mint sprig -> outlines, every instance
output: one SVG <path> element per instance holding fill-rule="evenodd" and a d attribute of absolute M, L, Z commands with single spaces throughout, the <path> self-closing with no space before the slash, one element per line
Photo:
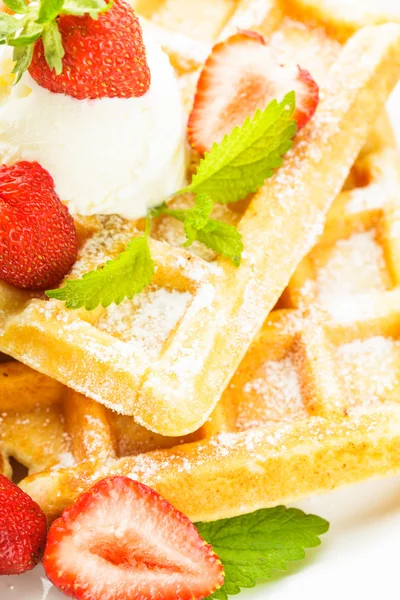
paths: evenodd
<path fill-rule="evenodd" d="M 282 163 L 282 157 L 291 148 L 296 126 L 293 116 L 295 105 L 295 95 L 292 91 L 279 103 L 274 99 L 264 111 L 257 111 L 254 117 L 245 121 L 242 127 L 237 127 L 219 144 L 214 144 L 211 151 L 201 162 L 191 184 L 176 194 L 195 193 L 194 207 L 184 210 L 172 209 L 165 203 L 150 212 L 150 216 L 170 215 L 183 223 L 186 236 L 185 246 L 189 246 L 196 240 L 227 258 L 236 266 L 240 265 L 243 248 L 241 233 L 232 225 L 209 218 L 215 202 L 224 203 L 235 202 L 256 191 L 274 172 Z M 67 308 L 79 308 L 83 306 L 89 311 L 101 304 L 107 306 L 114 302 L 118 304 L 126 297 L 130 298 L 141 291 L 152 279 L 154 268 L 147 242 L 141 249 L 139 262 L 135 248 L 139 243 L 136 237 L 118 258 L 105 264 L 102 268 L 85 275 L 80 279 L 68 280 L 64 287 L 46 292 L 49 297 L 65 301 Z"/>
<path fill-rule="evenodd" d="M 25 0 L 4 0 L 4 4 L 17 15 L 10 15 L 0 12 L 0 44 L 6 44 L 14 48 L 13 57 L 15 64 L 13 72 L 17 75 L 14 84 L 18 83 L 24 71 L 28 69 L 32 60 L 34 45 L 37 40 L 42 39 L 46 61 L 51 69 L 58 75 L 62 72 L 62 59 L 64 55 L 64 50 L 57 20 L 59 15 L 69 15 L 82 16 L 87 13 L 94 19 L 98 18 L 99 14 L 111 8 L 112 3 L 105 0 L 47 0 L 33 1 L 28 4 Z"/>
<path fill-rule="evenodd" d="M 292 141 L 297 129 L 296 122 L 292 119 L 295 107 L 295 92 L 289 92 L 282 101 L 272 100 L 264 111 L 258 110 L 252 119 L 247 118 L 241 127 L 235 127 L 229 135 L 225 136 L 220 145 L 214 144 L 210 153 L 206 153 L 204 158 L 200 163 L 190 185 L 181 192 L 203 193 L 208 194 L 213 198 L 214 202 L 223 204 L 235 202 L 258 190 L 267 178 L 271 177 L 276 169 L 282 165 L 282 156 L 292 147 Z"/>
<path fill-rule="evenodd" d="M 243 248 L 242 236 L 235 226 L 216 220 L 210 218 L 214 203 L 209 194 L 200 194 L 195 197 L 195 202 L 193 207 L 185 210 L 175 209 L 169 209 L 165 203 L 153 211 L 153 216 L 158 216 L 162 214 L 174 217 L 183 223 L 186 237 L 185 247 L 189 247 L 196 240 L 211 249 L 227 258 L 236 266 L 240 265 Z"/>
<path fill-rule="evenodd" d="M 122 253 L 114 260 L 110 260 L 97 269 L 85 274 L 82 278 L 68 280 L 64 287 L 45 292 L 48 297 L 64 301 L 68 309 L 77 309 L 83 306 L 89 311 L 94 309 L 100 304 L 105 308 L 114 303 L 118 305 L 126 298 L 131 299 L 135 295 L 139 293 L 152 281 L 154 273 L 154 265 L 148 243 L 148 231 L 142 236 L 133 238 Z"/>
<path fill-rule="evenodd" d="M 197 523 L 196 526 L 200 534 L 206 542 L 210 543 L 224 566 L 225 576 L 225 584 L 208 598 L 218 600 L 227 600 L 228 596 L 238 594 L 242 588 L 250 588 L 263 581 L 270 579 L 274 570 L 286 570 L 288 563 L 305 559 L 305 549 L 321 545 L 320 536 L 328 531 L 329 523 L 316 515 L 308 515 L 297 509 L 280 506 L 274 508 L 260 510 L 244 516 L 207 523 Z"/>

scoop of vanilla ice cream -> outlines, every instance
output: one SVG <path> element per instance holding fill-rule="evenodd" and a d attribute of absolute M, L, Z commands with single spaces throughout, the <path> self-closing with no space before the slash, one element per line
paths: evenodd
<path fill-rule="evenodd" d="M 10 74 L 13 65 L 9 54 L 4 49 L 0 62 L 0 158 L 2 164 L 10 164 L 23 160 L 38 162 L 52 175 L 59 198 L 66 202 L 72 214 L 119 214 L 127 219 L 145 216 L 148 208 L 156 205 L 185 185 L 187 158 L 185 119 L 177 81 L 168 58 L 147 32 L 143 32 L 151 75 L 151 87 L 145 95 L 139 98 L 105 98 L 93 100 L 78 100 L 66 95 L 53 93 L 38 85 L 26 72 L 16 86 L 10 87 Z"/>

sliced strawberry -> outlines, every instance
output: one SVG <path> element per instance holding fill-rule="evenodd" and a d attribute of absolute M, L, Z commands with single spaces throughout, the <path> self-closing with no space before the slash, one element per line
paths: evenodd
<path fill-rule="evenodd" d="M 241 31 L 226 40 L 216 45 L 206 62 L 199 79 L 193 107 L 188 124 L 188 134 L 191 145 L 198 151 L 202 153 L 210 150 L 214 142 L 221 142 L 225 134 L 230 133 L 235 126 L 243 123 L 246 117 L 253 116 L 257 109 L 264 109 L 272 99 L 282 100 L 285 94 L 293 90 L 296 94 L 296 107 L 294 117 L 299 128 L 304 127 L 314 114 L 319 100 L 319 88 L 309 72 L 297 66 L 284 66 L 277 63 L 263 37 L 257 33 L 249 31 Z"/>
<path fill-rule="evenodd" d="M 63 593 L 79 600 L 177 600 L 200 599 L 206 597 L 223 584 L 223 567 L 211 547 L 202 540 L 193 524 L 181 513 L 154 491 L 142 484 L 125 477 L 110 477 L 99 482 L 90 490 L 82 495 L 50 528 L 43 562 L 48 577 Z"/>

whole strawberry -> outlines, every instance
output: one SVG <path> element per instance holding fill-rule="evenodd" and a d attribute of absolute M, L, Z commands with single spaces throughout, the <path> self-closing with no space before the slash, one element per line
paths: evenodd
<path fill-rule="evenodd" d="M 0 166 L 0 279 L 16 287 L 35 290 L 47 289 L 56 286 L 67 273 L 76 259 L 77 251 L 77 235 L 73 219 L 67 209 L 61 202 L 55 190 L 53 180 L 49 173 L 36 162 L 21 161 L 11 166 Z"/>
<path fill-rule="evenodd" d="M 111 8 L 94 19 L 90 15 L 80 16 L 62 14 L 58 19 L 57 23 L 65 53 L 62 59 L 62 72 L 56 74 L 48 64 L 45 49 L 47 38 L 44 36 L 35 43 L 32 61 L 28 71 L 38 84 L 52 92 L 66 94 L 79 99 L 94 99 L 108 97 L 130 98 L 142 96 L 150 88 L 150 73 L 146 58 L 146 53 L 140 24 L 132 8 L 122 0 L 115 0 Z"/>
<path fill-rule="evenodd" d="M 0 474 L 0 575 L 17 575 L 30 570 L 38 563 L 44 552 L 47 531 L 46 518 L 39 506 L 25 493 L 17 486 Z"/>

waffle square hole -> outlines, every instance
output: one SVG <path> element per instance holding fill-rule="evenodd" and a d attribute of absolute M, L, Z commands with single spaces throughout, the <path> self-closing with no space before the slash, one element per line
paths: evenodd
<path fill-rule="evenodd" d="M 133 355 L 137 354 L 145 362 L 149 364 L 159 356 L 163 347 L 183 316 L 193 297 L 191 293 L 151 285 L 131 300 L 126 300 L 119 305 L 112 304 L 102 314 L 94 326 L 108 333 L 129 345 Z"/>
<path fill-rule="evenodd" d="M 241 368 L 234 377 L 230 386 L 230 394 L 234 397 L 236 406 L 236 427 L 239 431 L 257 427 L 268 426 L 272 427 L 281 423 L 286 423 L 306 418 L 308 413 L 304 404 L 300 365 L 295 352 L 290 348 L 282 352 L 277 353 L 272 343 L 271 346 L 265 348 L 264 359 L 247 363 L 246 368 Z"/>
<path fill-rule="evenodd" d="M 4 412 L 0 414 L 0 446 L 3 445 L 10 454 L 29 469 L 30 473 L 53 467 L 58 464 L 65 465 L 70 464 L 72 457 L 70 453 L 70 439 L 64 428 L 64 421 L 62 409 L 58 404 L 53 406 L 38 407 L 30 411 L 22 413 L 15 412 Z"/>
<path fill-rule="evenodd" d="M 346 393 L 349 407 L 368 407 L 392 400 L 400 401 L 400 340 L 378 335 L 363 339 L 357 339 L 338 346 L 334 349 L 334 358 L 336 362 L 336 372 Z"/>
<path fill-rule="evenodd" d="M 118 455 L 121 457 L 126 456 L 130 456 L 142 454 L 155 450 L 171 448 L 195 439 L 195 435 L 192 434 L 187 436 L 175 437 L 164 436 L 153 432 L 137 424 L 131 417 L 118 414 L 109 410 L 109 418 L 117 444 Z"/>
<path fill-rule="evenodd" d="M 316 275 L 315 279 L 316 283 L 318 302 L 335 318 L 340 318 L 342 311 L 347 312 L 348 302 L 356 296 L 390 289 L 392 285 L 383 249 L 378 240 L 376 229 L 371 229 L 366 231 L 356 232 L 347 238 L 337 240 L 335 244 L 328 248 L 321 248 L 314 254 L 313 259 Z"/>

